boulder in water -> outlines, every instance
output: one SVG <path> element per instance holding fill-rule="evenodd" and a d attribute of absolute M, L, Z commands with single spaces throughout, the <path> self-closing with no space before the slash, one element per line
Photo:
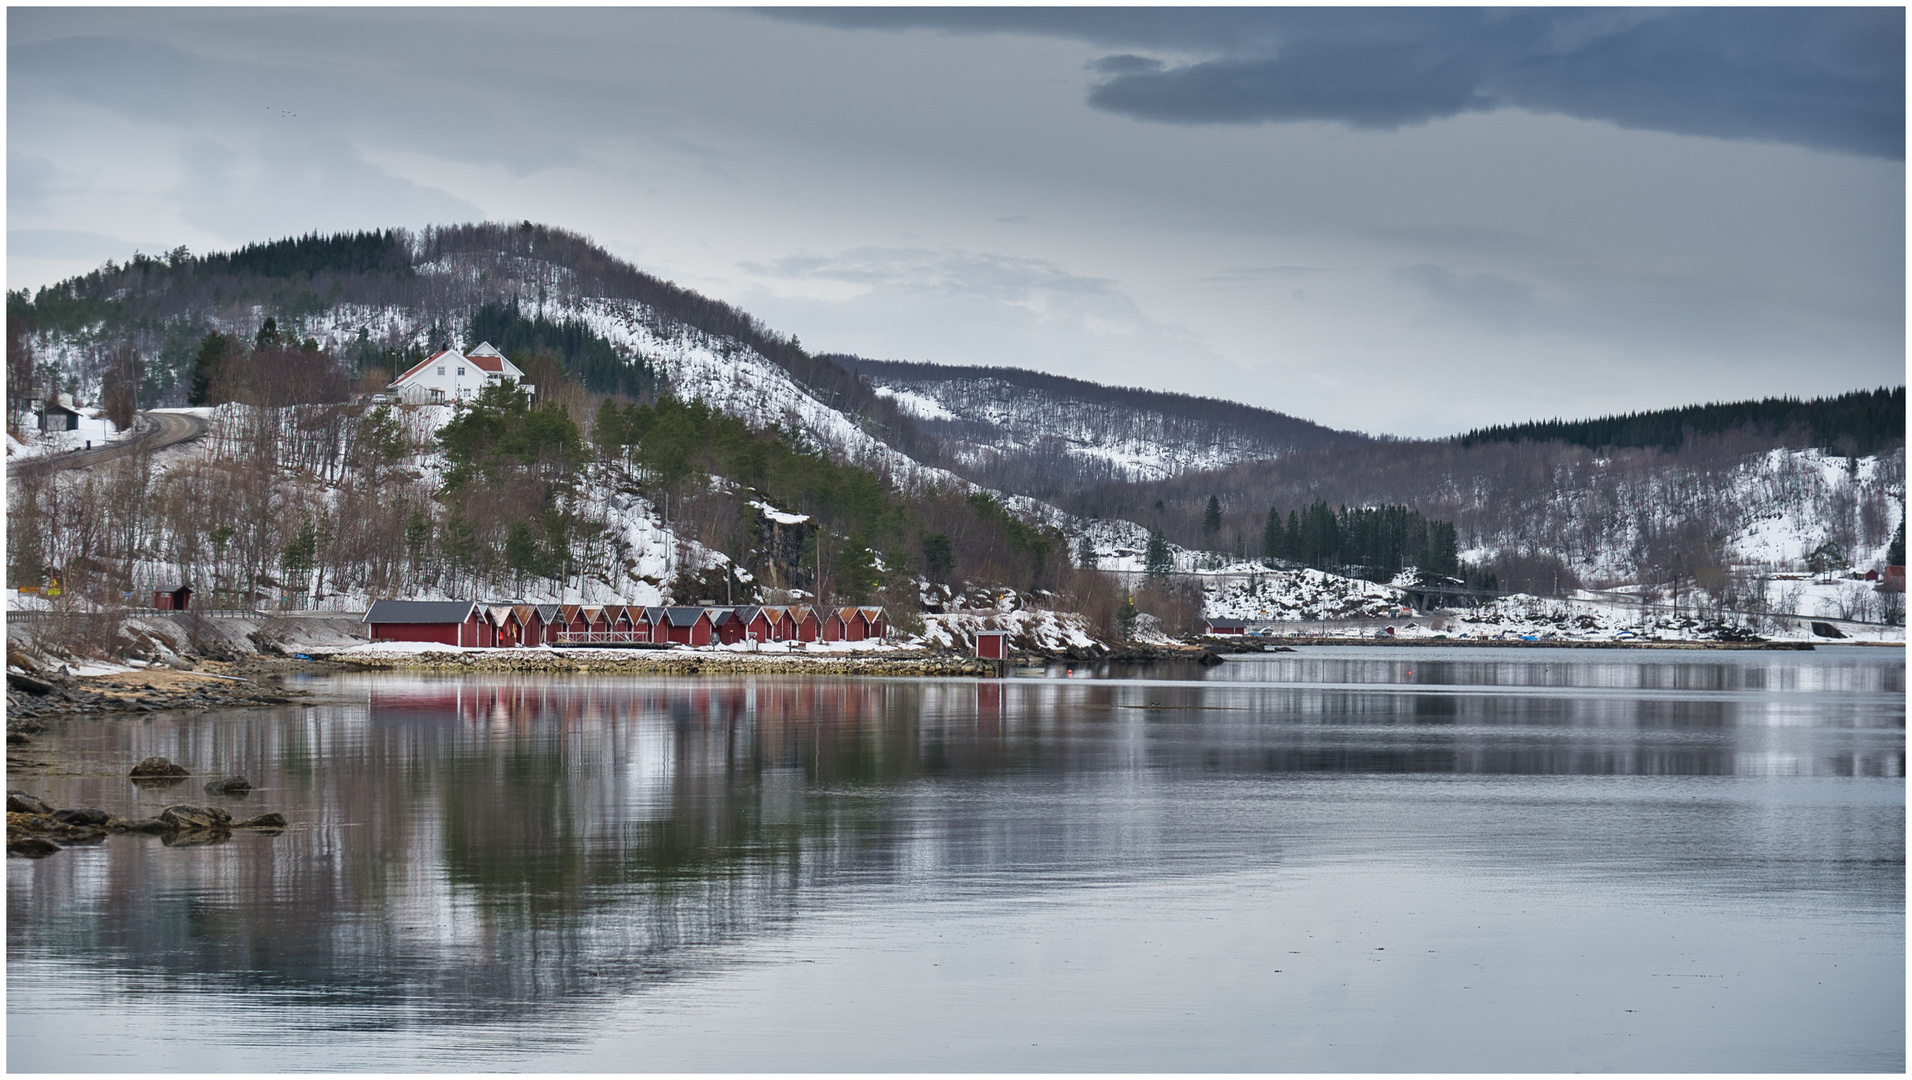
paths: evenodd
<path fill-rule="evenodd" d="M 159 820 L 175 831 L 225 830 L 231 826 L 231 815 L 223 808 L 182 804 L 178 804 L 164 809 L 158 816 Z"/>
<path fill-rule="evenodd" d="M 52 808 L 42 800 L 23 791 L 10 789 L 7 793 L 7 812 L 49 815 L 53 812 Z"/>
<path fill-rule="evenodd" d="M 130 772 L 130 777 L 136 780 L 143 779 L 174 779 L 188 776 L 190 771 L 162 756 L 151 756 L 141 760 Z"/>

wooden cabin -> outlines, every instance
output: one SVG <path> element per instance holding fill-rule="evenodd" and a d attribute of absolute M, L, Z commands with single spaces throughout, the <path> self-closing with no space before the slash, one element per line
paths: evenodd
<path fill-rule="evenodd" d="M 790 639 L 805 642 L 813 642 L 820 639 L 821 621 L 817 609 L 807 606 L 790 608 L 794 633 Z"/>
<path fill-rule="evenodd" d="M 1009 632 L 1000 630 L 980 630 L 976 637 L 976 654 L 978 658 L 988 660 L 1006 660 L 1009 649 Z"/>
<path fill-rule="evenodd" d="M 466 647 L 485 645 L 487 622 L 478 605 L 470 601 L 416 601 L 380 600 L 373 603 L 363 619 L 372 640 L 419 641 Z"/>
<path fill-rule="evenodd" d="M 738 640 L 747 640 L 761 642 L 773 641 L 775 620 L 771 614 L 772 609 L 759 606 L 747 606 L 737 609 L 735 621 L 738 625 Z"/>
<path fill-rule="evenodd" d="M 712 642 L 713 625 L 709 610 L 703 607 L 685 606 L 673 606 L 663 609 L 664 618 L 662 626 L 670 643 L 704 647 Z"/>
<path fill-rule="evenodd" d="M 167 611 L 188 610 L 193 590 L 188 586 L 183 585 L 173 590 L 157 590 L 153 595 L 153 607 L 158 610 Z"/>

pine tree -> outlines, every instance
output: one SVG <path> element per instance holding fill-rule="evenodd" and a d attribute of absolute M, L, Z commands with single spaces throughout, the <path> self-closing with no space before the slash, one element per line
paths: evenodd
<path fill-rule="evenodd" d="M 1164 582 L 1173 568 L 1173 558 L 1164 535 L 1159 528 L 1150 531 L 1145 558 L 1145 573 L 1158 583 Z"/>
<path fill-rule="evenodd" d="M 1203 528 L 1204 538 L 1211 538 L 1220 532 L 1222 521 L 1221 507 L 1217 496 L 1212 494 L 1204 511 Z"/>

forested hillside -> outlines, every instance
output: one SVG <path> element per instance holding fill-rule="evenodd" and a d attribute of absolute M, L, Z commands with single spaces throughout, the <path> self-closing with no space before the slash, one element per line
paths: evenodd
<path fill-rule="evenodd" d="M 591 391 L 649 395 L 663 390 L 665 381 L 643 371 L 655 365 L 639 351 L 590 336 L 567 311 L 580 299 L 635 301 L 664 336 L 694 333 L 731 343 L 782 369 L 811 395 L 883 433 L 886 443 L 930 463 L 938 449 L 865 382 L 728 304 L 673 285 L 624 263 L 578 234 L 527 222 L 517 225 L 494 223 L 306 237 L 249 245 L 235 252 L 193 256 L 182 247 L 161 257 L 139 256 L 34 292 L 8 292 L 10 340 L 20 331 L 29 349 L 8 349 L 8 396 L 23 402 L 38 384 L 97 399 L 113 371 L 136 364 L 139 406 L 185 405 L 194 357 L 208 332 L 225 332 L 248 342 L 268 317 L 295 343 L 309 339 L 368 384 L 401 372 L 431 350 L 454 344 L 474 345 L 495 329 L 521 347 L 552 348 Z"/>
<path fill-rule="evenodd" d="M 1250 557 L 1264 553 L 1270 513 L 1306 516 L 1310 507 L 1407 507 L 1431 520 L 1454 523 L 1460 555 L 1480 581 L 1531 592 L 1745 571 L 1805 570 L 1808 554 L 1830 543 L 1853 565 L 1877 565 L 1905 514 L 1905 455 L 1902 437 L 1870 455 L 1844 456 L 1750 428 L 1687 438 L 1677 451 L 1640 448 L 1599 451 L 1564 442 L 1394 442 L 1250 463 L 1143 484 L 1109 484 L 1062 499 L 1065 508 L 1087 516 L 1127 518 L 1159 528 L 1176 544 L 1211 547 Z M 1219 521 L 1206 521 L 1211 499 L 1219 509 Z"/>
<path fill-rule="evenodd" d="M 1871 455 L 1904 439 L 1906 428 L 1905 387 L 1899 386 L 1802 401 L 1790 397 L 1710 404 L 1576 421 L 1553 420 L 1475 429 L 1459 437 L 1463 447 L 1492 442 L 1562 442 L 1598 450 L 1651 447 L 1669 451 L 1678 450 L 1689 438 L 1738 431 L 1753 433 L 1796 444 L 1802 443 L 1844 454 Z"/>
<path fill-rule="evenodd" d="M 944 439 L 950 456 L 975 478 L 991 485 L 1045 497 L 1089 483 L 1159 479 L 1192 469 L 1212 468 L 1242 461 L 1368 443 L 1368 436 L 1333 429 L 1273 411 L 1219 399 L 1099 384 L 1015 368 L 950 366 L 873 360 L 833 354 L 829 359 L 865 377 L 913 418 L 919 428 Z"/>
<path fill-rule="evenodd" d="M 535 599 L 738 600 L 792 596 L 887 603 L 906 626 L 923 584 L 951 593 L 970 585 L 1046 592 L 1113 619 L 1114 589 L 1097 575 L 1077 573 L 1053 508 L 990 492 L 898 449 L 939 454 L 857 376 L 809 355 L 733 310 L 645 276 L 554 229 L 485 227 L 288 240 L 203 258 L 142 259 L 9 300 L 9 379 L 92 394 L 139 381 L 144 404 L 192 402 L 211 420 L 211 434 L 195 443 L 82 471 L 21 474 L 9 491 L 9 582 L 30 584 L 57 567 L 72 598 L 106 606 L 187 580 L 218 604 L 359 604 L 378 595 L 515 595 Z M 486 340 L 505 350 L 538 388 L 537 400 L 501 388 L 461 407 L 367 405 L 366 394 L 435 347 Z"/>

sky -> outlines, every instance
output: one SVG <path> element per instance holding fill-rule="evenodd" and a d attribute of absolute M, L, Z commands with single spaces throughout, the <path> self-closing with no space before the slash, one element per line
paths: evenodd
<path fill-rule="evenodd" d="M 1423 438 L 1488 424 L 1784 394 L 1814 396 L 1905 381 L 1904 9 L 1475 9 L 1410 8 L 111 9 L 8 9 L 7 287 L 32 289 L 137 252 L 213 251 L 304 232 L 526 219 L 578 231 L 647 271 L 736 304 L 815 351 L 962 365 L 1000 365 L 1241 401 L 1343 428 Z"/>

